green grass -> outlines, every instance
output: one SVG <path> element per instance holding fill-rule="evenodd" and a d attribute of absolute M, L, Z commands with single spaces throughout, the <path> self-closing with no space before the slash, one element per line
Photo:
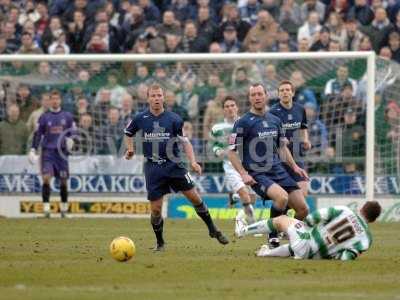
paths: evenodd
<path fill-rule="evenodd" d="M 31 219 L 27 220 L 0 219 L 0 299 L 141 299 L 341 299 L 400 299 L 400 273 L 399 240 L 400 224 L 377 224 L 372 227 L 374 241 L 372 249 L 355 262 L 319 261 L 301 261 L 289 259 L 270 259 L 253 257 L 254 251 L 265 239 L 251 237 L 234 242 L 224 247 L 207 237 L 206 230 L 201 221 L 166 221 L 167 252 L 154 254 L 148 249 L 155 244 L 148 220 L 110 219 Z M 137 254 L 134 260 L 124 263 L 113 261 L 108 254 L 108 247 L 111 240 L 118 235 L 130 236 L 136 242 Z M 234 222 L 219 222 L 220 227 L 231 235 Z"/>

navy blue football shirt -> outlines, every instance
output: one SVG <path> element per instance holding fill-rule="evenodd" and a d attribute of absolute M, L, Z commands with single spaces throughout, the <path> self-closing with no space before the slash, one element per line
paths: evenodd
<path fill-rule="evenodd" d="M 279 118 L 269 113 L 262 116 L 248 112 L 235 122 L 232 134 L 229 140 L 231 147 L 240 150 L 242 157 L 242 166 L 248 171 L 264 172 L 269 170 L 274 165 L 281 163 L 279 156 L 278 150 L 280 146 L 281 139 L 285 137 Z"/>
<path fill-rule="evenodd" d="M 293 103 L 292 108 L 288 109 L 281 105 L 281 103 L 276 103 L 270 108 L 270 113 L 276 116 L 281 120 L 283 129 L 286 137 L 289 141 L 288 147 L 292 154 L 295 159 L 298 158 L 298 155 L 303 156 L 302 142 L 300 133 L 300 129 L 308 129 L 307 122 L 305 111 L 303 106 L 297 103 Z"/>
<path fill-rule="evenodd" d="M 183 122 L 182 118 L 174 112 L 165 111 L 157 116 L 153 115 L 148 109 L 136 115 L 127 126 L 124 131 L 127 136 L 132 137 L 139 131 L 141 131 L 141 136 L 143 144 L 143 153 L 146 158 L 155 160 L 162 159 L 175 161 L 176 159 L 180 158 L 180 154 L 178 138 L 183 136 L 182 132 Z"/>

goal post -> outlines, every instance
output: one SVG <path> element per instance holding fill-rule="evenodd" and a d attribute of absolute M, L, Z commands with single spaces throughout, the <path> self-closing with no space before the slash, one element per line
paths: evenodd
<path fill-rule="evenodd" d="M 73 61 L 80 65 L 83 71 L 91 63 L 97 62 L 121 67 L 119 63 L 124 64 L 132 63 L 137 64 L 152 64 L 155 70 L 158 63 L 167 64 L 173 64 L 166 79 L 171 79 L 177 68 L 174 64 L 178 62 L 190 64 L 197 79 L 200 77 L 199 73 L 203 72 L 207 76 L 215 71 L 214 67 L 220 67 L 219 72 L 220 76 L 226 78 L 222 82 L 227 78 L 233 81 L 231 72 L 239 73 L 237 62 L 252 62 L 252 66 L 257 65 L 262 68 L 271 63 L 276 67 L 277 79 L 290 79 L 289 76 L 293 71 L 298 69 L 302 71 L 306 81 L 330 79 L 334 77 L 336 68 L 341 64 L 348 64 L 351 73 L 351 66 L 356 65 L 358 60 L 362 60 L 361 67 L 355 70 L 366 78 L 365 137 L 365 162 L 365 167 L 362 175 L 365 176 L 365 197 L 368 201 L 374 198 L 374 191 L 375 173 L 374 169 L 375 133 L 375 90 L 376 56 L 374 52 L 295 52 L 291 53 L 248 53 L 226 54 L 113 54 L 106 55 L 100 54 L 83 55 L 81 54 L 59 55 L 0 55 L 0 64 L 11 64 L 18 62 L 25 64 L 37 64 L 41 62 L 47 62 L 54 65 L 54 69 L 60 69 L 60 65 Z M 0 71 L 0 83 L 11 80 L 28 83 L 35 80 L 34 76 L 29 77 L 29 72 L 22 77 L 18 77 L 18 71 L 11 75 Z M 74 86 L 74 78 L 65 79 L 69 77 L 60 72 L 54 72 L 49 76 L 48 80 Z M 183 78 L 182 86 L 177 89 L 184 89 L 184 84 L 190 81 L 190 74 L 179 74 Z M 268 83 L 268 81 L 263 72 L 254 77 Z M 231 90 L 246 88 L 229 82 Z M 330 107 L 321 102 L 326 114 L 331 115 Z M 199 127 L 199 136 L 200 141 L 206 134 Z M 246 108 L 247 100 L 242 98 L 241 108 Z M 91 88 L 95 90 L 101 89 L 101 82 L 95 87 Z M 206 85 L 206 78 L 200 78 L 201 84 Z M 249 70 L 245 72 L 248 77 L 253 70 Z M 337 122 L 332 122 L 333 126 L 340 127 Z M 140 86 L 135 82 L 135 90 Z M 323 94 L 322 84 L 319 93 Z M 198 126 L 204 126 L 200 122 Z M 189 102 L 188 110 L 191 104 Z"/>

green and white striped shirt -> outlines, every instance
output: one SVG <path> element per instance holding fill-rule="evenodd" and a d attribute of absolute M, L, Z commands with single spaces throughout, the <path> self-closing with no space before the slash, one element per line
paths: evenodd
<path fill-rule="evenodd" d="M 327 208 L 320 209 L 307 216 L 304 221 L 310 227 L 311 239 L 311 250 L 309 258 L 327 258 L 343 260 L 352 260 L 370 248 L 372 241 L 372 237 L 366 221 L 362 217 L 345 206 L 335 206 Z"/>
<path fill-rule="evenodd" d="M 231 134 L 233 129 L 234 123 L 235 122 L 229 122 L 225 119 L 224 118 L 224 122 L 221 122 L 214 125 L 213 126 L 210 133 L 212 140 L 213 144 L 212 145 L 212 150 L 217 157 L 218 152 L 221 151 L 228 149 L 229 144 L 228 141 L 229 137 Z M 223 166 L 225 171 L 233 169 L 233 167 L 230 162 L 225 156 Z"/>

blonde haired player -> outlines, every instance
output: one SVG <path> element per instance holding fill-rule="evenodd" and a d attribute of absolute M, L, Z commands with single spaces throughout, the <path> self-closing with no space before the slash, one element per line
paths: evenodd
<path fill-rule="evenodd" d="M 245 185 L 239 173 L 235 169 L 227 157 L 227 153 L 229 145 L 228 140 L 232 132 L 233 127 L 236 120 L 239 119 L 237 101 L 233 96 L 226 96 L 222 102 L 222 106 L 224 113 L 224 122 L 218 123 L 213 126 L 210 133 L 213 140 L 213 147 L 212 149 L 217 157 L 224 159 L 223 165 L 225 176 L 225 180 L 228 190 L 236 194 L 238 194 L 243 205 L 244 211 L 247 217 L 247 223 L 255 223 L 253 203 L 254 204 L 256 198 L 256 194 L 252 189 Z"/>
<path fill-rule="evenodd" d="M 257 252 L 257 256 L 264 257 L 287 257 L 292 256 L 296 259 L 323 259 L 354 260 L 362 253 L 366 251 L 370 248 L 372 241 L 372 237 L 367 224 L 374 222 L 379 216 L 381 212 L 381 207 L 377 201 L 367 201 L 358 213 L 345 206 L 334 206 L 317 210 L 310 214 L 302 221 L 283 215 L 275 218 L 261 221 L 247 226 L 243 217 L 237 216 L 235 233 L 238 237 L 258 233 L 269 233 L 274 231 L 287 232 L 290 243 L 270 250 L 267 245 L 263 245 Z"/>

